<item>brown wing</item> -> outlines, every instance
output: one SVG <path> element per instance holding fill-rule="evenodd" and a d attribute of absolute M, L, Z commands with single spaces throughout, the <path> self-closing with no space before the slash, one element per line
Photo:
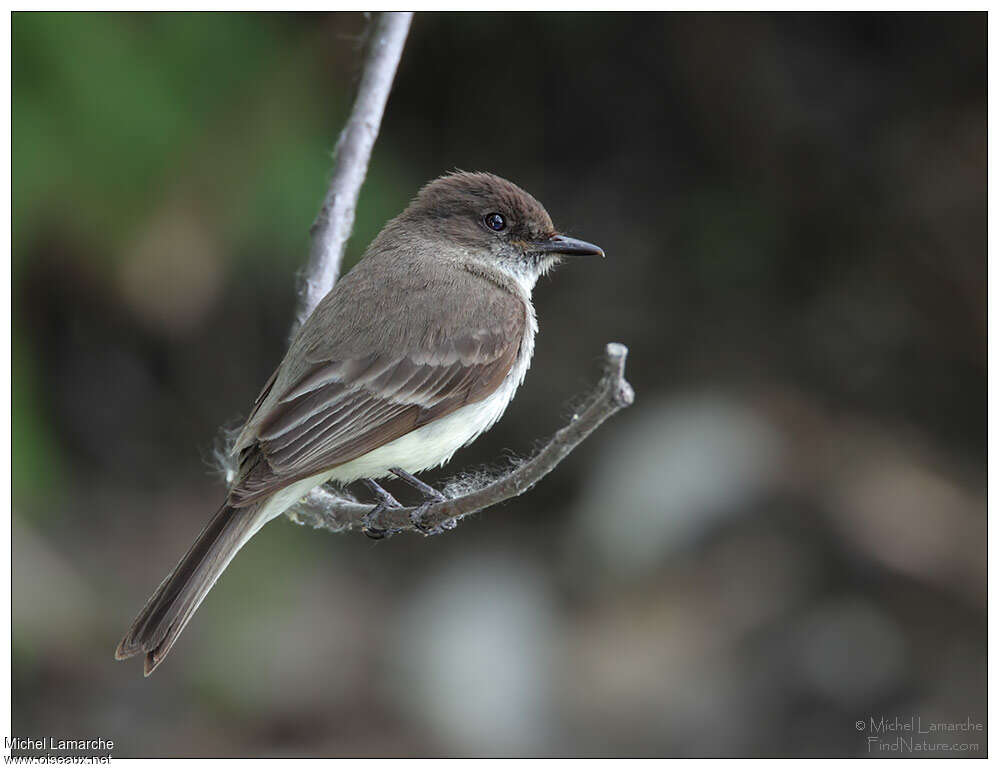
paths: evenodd
<path fill-rule="evenodd" d="M 286 485 L 350 461 L 464 405 L 484 399 L 495 390 L 513 367 L 524 335 L 526 312 L 521 302 L 519 312 L 488 318 L 457 336 L 442 339 L 436 334 L 436 349 L 432 354 L 421 348 L 405 354 L 395 352 L 316 362 L 278 394 L 272 388 L 283 379 L 278 375 L 263 392 L 239 442 L 241 477 L 230 493 L 231 505 L 244 506 L 267 496 Z"/>

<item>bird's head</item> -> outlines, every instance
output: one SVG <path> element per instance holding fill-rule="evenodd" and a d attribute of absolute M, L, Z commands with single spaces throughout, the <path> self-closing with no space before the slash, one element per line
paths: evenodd
<path fill-rule="evenodd" d="M 455 172 L 431 181 L 422 188 L 403 216 L 422 230 L 465 250 L 469 257 L 490 262 L 520 278 L 528 278 L 530 284 L 565 257 L 588 255 L 604 256 L 602 249 L 590 243 L 562 235 L 557 232 L 548 213 L 539 201 L 515 184 L 490 173 Z"/>

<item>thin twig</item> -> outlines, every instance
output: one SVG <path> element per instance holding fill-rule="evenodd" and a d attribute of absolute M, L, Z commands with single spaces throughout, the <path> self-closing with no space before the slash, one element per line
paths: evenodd
<path fill-rule="evenodd" d="M 318 303 L 332 288 L 338 277 L 345 247 L 353 228 L 358 195 L 366 175 L 370 158 L 412 18 L 412 12 L 385 12 L 380 14 L 374 24 L 357 96 L 350 116 L 337 142 L 334 154 L 334 165 L 326 197 L 311 229 L 312 238 L 309 261 L 303 278 L 300 301 L 292 336 L 310 315 Z"/>
<path fill-rule="evenodd" d="M 344 497 L 329 487 L 318 487 L 285 513 L 294 521 L 300 524 L 337 531 L 365 527 L 393 532 L 451 529 L 462 518 L 523 493 L 551 471 L 606 419 L 634 401 L 634 391 L 625 378 L 626 347 L 619 343 L 609 343 L 605 350 L 604 375 L 588 406 L 556 434 L 532 459 L 519 465 L 508 473 L 478 489 L 444 501 L 423 506 L 392 508 L 385 510 L 374 520 L 366 520 L 373 505 L 359 503 Z"/>

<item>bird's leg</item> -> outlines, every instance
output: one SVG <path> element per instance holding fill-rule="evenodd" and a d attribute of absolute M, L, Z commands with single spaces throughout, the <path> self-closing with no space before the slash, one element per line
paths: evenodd
<path fill-rule="evenodd" d="M 388 469 L 395 475 L 423 494 L 425 501 L 411 514 L 410 518 L 415 528 L 427 535 L 436 535 L 441 534 L 446 530 L 455 528 L 456 523 L 452 518 L 435 527 L 426 527 L 422 521 L 423 515 L 433 504 L 446 501 L 447 497 L 443 493 L 404 470 L 397 467 Z"/>
<path fill-rule="evenodd" d="M 380 514 L 386 509 L 402 507 L 400 503 L 387 491 L 372 479 L 363 479 L 365 484 L 380 502 L 364 516 L 362 532 L 371 539 L 382 539 L 395 533 L 395 530 L 378 527 L 375 523 Z"/>
<path fill-rule="evenodd" d="M 447 500 L 444 494 L 401 468 L 395 467 L 389 469 L 389 471 L 411 486 L 423 494 L 426 500 L 436 502 L 442 502 Z"/>

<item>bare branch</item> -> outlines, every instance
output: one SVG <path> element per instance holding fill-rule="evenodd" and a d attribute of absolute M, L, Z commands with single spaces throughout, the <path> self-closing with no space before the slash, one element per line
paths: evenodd
<path fill-rule="evenodd" d="M 412 18 L 412 12 L 385 12 L 380 14 L 374 24 L 357 96 L 350 116 L 336 143 L 334 165 L 328 190 L 320 211 L 311 229 L 312 237 L 309 261 L 302 283 L 300 304 L 292 334 L 304 323 L 319 302 L 332 288 L 338 277 L 345 247 L 353 228 L 358 195 L 366 175 L 370 158 Z"/>
<path fill-rule="evenodd" d="M 588 406 L 557 433 L 533 458 L 500 477 L 481 487 L 444 501 L 427 505 L 387 509 L 373 520 L 367 520 L 373 505 L 359 503 L 326 486 L 318 487 L 285 513 L 296 523 L 339 532 L 355 528 L 366 527 L 393 532 L 451 529 L 464 517 L 521 494 L 530 488 L 546 475 L 606 419 L 634 401 L 634 391 L 625 378 L 626 347 L 619 343 L 609 343 L 605 349 L 604 375 Z"/>

